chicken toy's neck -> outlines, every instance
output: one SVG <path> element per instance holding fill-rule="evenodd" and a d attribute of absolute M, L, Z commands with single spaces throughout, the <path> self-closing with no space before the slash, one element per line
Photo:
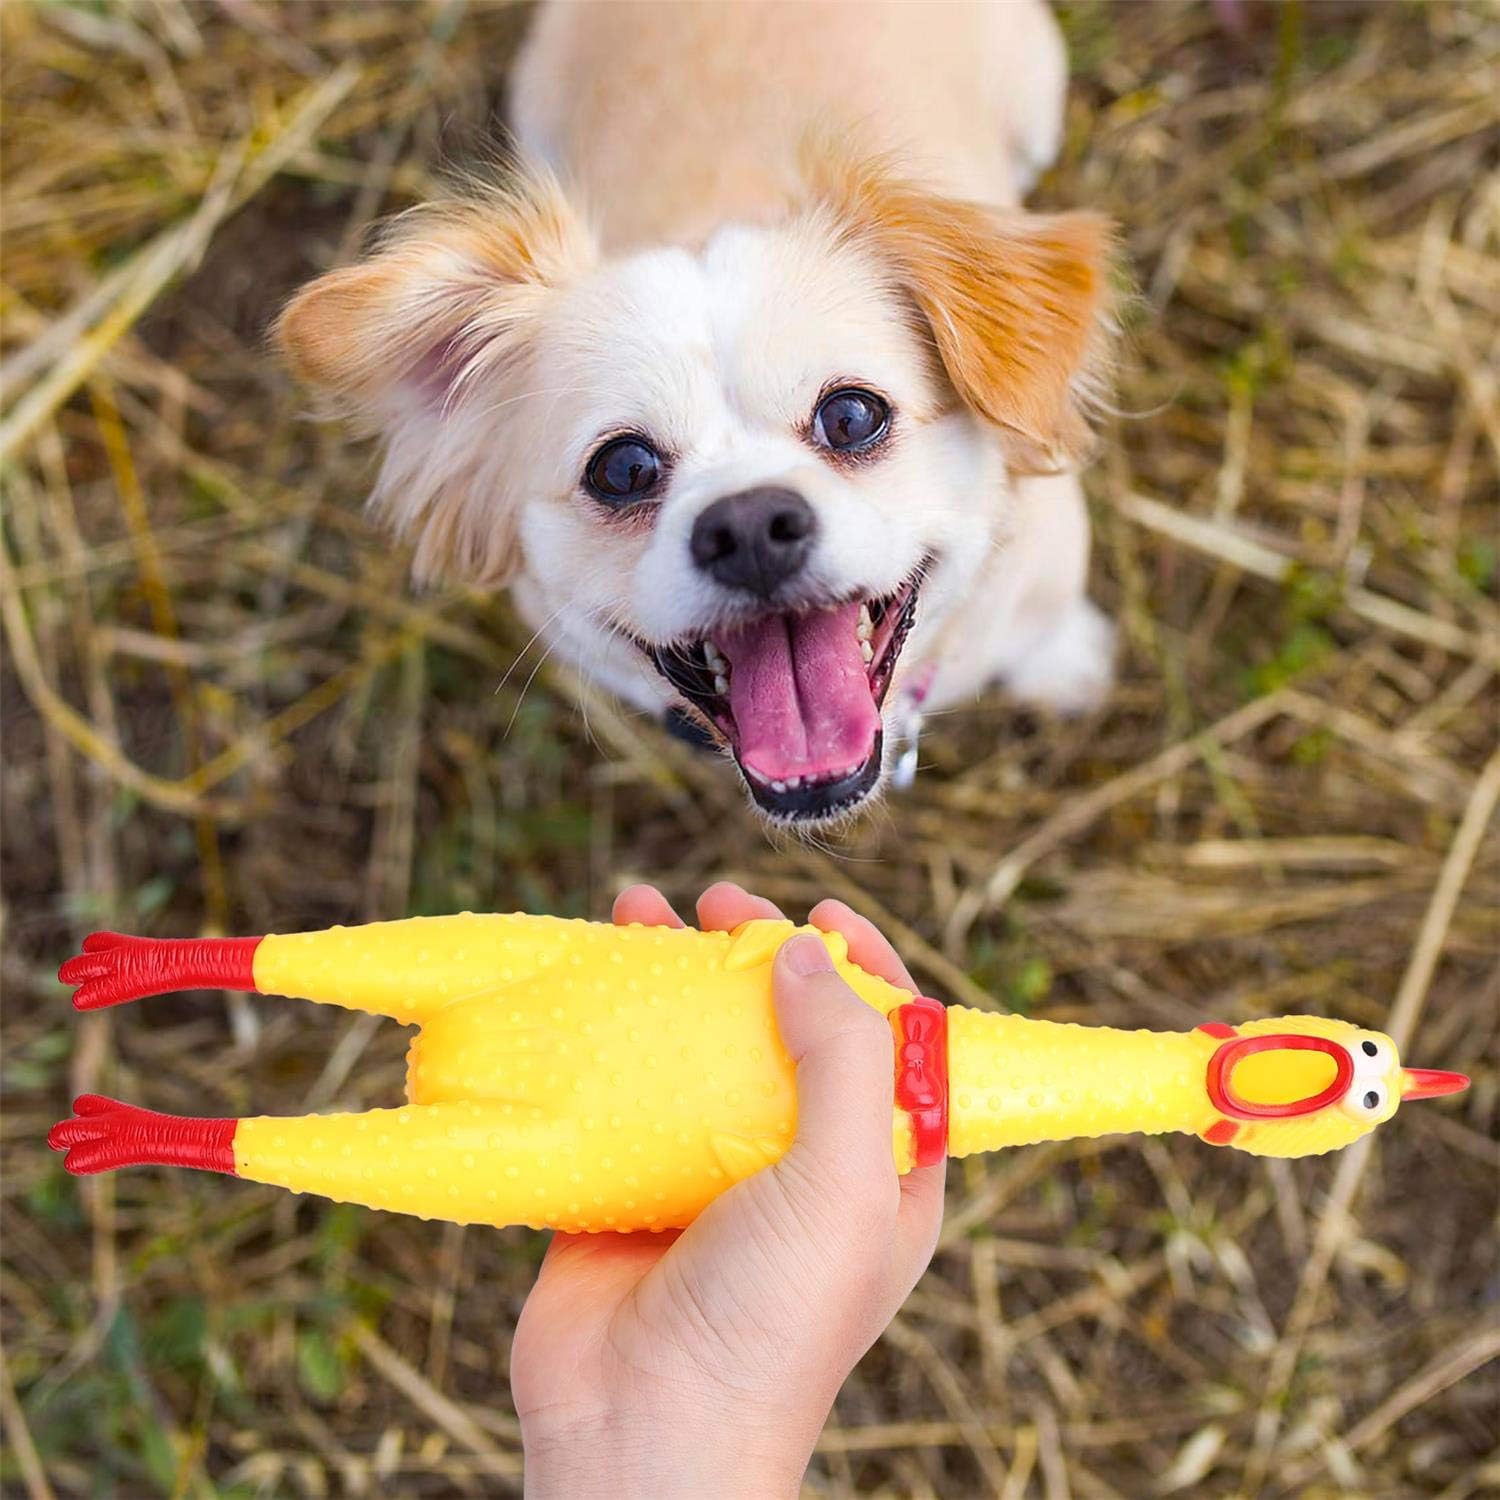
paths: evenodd
<path fill-rule="evenodd" d="M 949 1154 L 959 1156 L 1010 1146 L 1121 1133 L 1206 1132 L 1217 1118 L 1202 1082 L 1218 1042 L 1204 1033 L 1159 1033 L 1050 1022 L 956 1006 L 948 1009 Z"/>

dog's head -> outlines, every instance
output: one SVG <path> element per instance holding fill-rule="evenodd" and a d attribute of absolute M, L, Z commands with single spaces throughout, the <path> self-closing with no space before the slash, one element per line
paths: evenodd
<path fill-rule="evenodd" d="M 538 176 L 398 218 L 369 259 L 315 281 L 288 306 L 277 331 L 295 369 L 336 396 L 385 439 L 375 507 L 414 544 L 418 576 L 454 575 L 489 587 L 515 580 L 550 644 L 644 703 L 688 703 L 731 751 L 759 808 L 787 822 L 832 818 L 860 804 L 880 783 L 886 701 L 907 660 L 919 661 L 1002 532 L 1008 473 L 1066 461 L 1081 445 L 1106 296 L 1107 229 L 1097 217 L 996 212 L 918 189 L 885 166 L 824 158 L 810 171 L 807 195 L 776 224 L 725 227 L 700 246 L 655 248 L 606 259 L 556 184 Z"/>

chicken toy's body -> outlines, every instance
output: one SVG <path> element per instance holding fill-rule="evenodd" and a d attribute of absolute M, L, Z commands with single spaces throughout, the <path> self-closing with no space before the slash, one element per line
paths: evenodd
<path fill-rule="evenodd" d="M 61 972 L 83 1010 L 179 988 L 217 986 L 296 996 L 383 1015 L 419 1027 L 408 1054 L 407 1105 L 352 1114 L 208 1120 L 158 1114 L 87 1095 L 49 1137 L 76 1173 L 146 1162 L 202 1167 L 374 1207 L 465 1222 L 596 1231 L 684 1226 L 729 1185 L 781 1157 L 797 1122 L 793 1070 L 775 1029 L 770 963 L 793 924 L 758 920 L 726 934 L 536 917 L 464 914 L 261 939 L 154 941 L 98 933 Z M 1010 1145 L 1113 1133 L 1183 1131 L 1266 1155 L 1306 1155 L 1346 1145 L 1394 1112 L 1401 1099 L 1461 1088 L 1461 1076 L 1401 1068 L 1388 1038 L 1336 1022 L 1296 1018 L 1172 1034 L 1050 1023 L 924 1001 L 857 968 L 838 934 L 820 934 L 847 983 L 892 1022 L 894 1053 L 893 1153 L 898 1168 Z"/>

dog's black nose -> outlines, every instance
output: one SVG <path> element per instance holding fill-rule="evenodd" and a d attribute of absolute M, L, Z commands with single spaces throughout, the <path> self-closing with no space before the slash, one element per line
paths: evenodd
<path fill-rule="evenodd" d="M 697 518 L 691 535 L 691 553 L 697 566 L 721 583 L 767 598 L 802 568 L 816 536 L 816 519 L 809 503 L 794 491 L 782 488 L 761 488 L 718 499 Z"/>

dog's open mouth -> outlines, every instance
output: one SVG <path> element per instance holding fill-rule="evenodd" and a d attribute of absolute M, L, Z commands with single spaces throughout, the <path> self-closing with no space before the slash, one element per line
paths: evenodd
<path fill-rule="evenodd" d="M 891 595 L 791 613 L 771 613 L 724 629 L 705 639 L 646 650 L 655 667 L 704 716 L 731 749 L 755 801 L 766 811 L 789 820 L 829 817 L 859 802 L 878 782 L 881 764 L 881 708 L 901 650 L 914 622 L 921 573 Z"/>

